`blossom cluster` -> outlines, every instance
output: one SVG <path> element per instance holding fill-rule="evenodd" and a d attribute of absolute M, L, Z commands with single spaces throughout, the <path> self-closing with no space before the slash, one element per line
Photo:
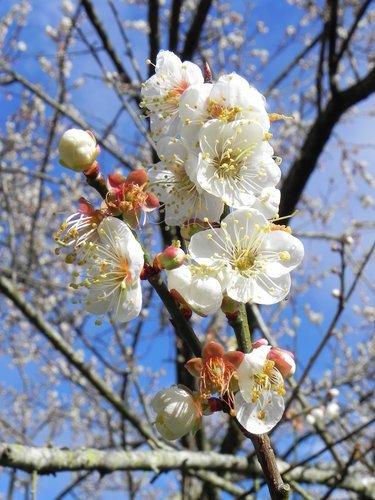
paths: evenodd
<path fill-rule="evenodd" d="M 142 85 L 142 105 L 149 115 L 151 130 L 160 160 L 150 169 L 150 179 L 154 192 L 164 204 L 166 223 L 170 225 L 183 225 L 186 221 L 206 218 L 211 222 L 219 222 L 225 205 L 233 208 L 252 207 L 261 210 L 267 218 L 277 215 L 280 193 L 276 186 L 280 179 L 280 169 L 268 142 L 270 123 L 263 96 L 244 79 L 235 73 L 221 76 L 216 83 L 206 82 L 198 66 L 187 61 L 183 62 L 174 54 L 168 51 L 160 51 L 157 57 L 154 75 Z"/>
<path fill-rule="evenodd" d="M 154 75 L 142 85 L 142 107 L 150 119 L 151 132 L 160 161 L 146 169 L 135 170 L 126 177 L 117 172 L 110 174 L 105 182 L 98 165 L 99 147 L 91 131 L 67 130 L 60 142 L 61 165 L 84 174 L 104 197 L 100 207 L 95 208 L 84 198 L 80 199 L 78 212 L 68 217 L 56 234 L 56 243 L 69 249 L 66 262 L 80 265 L 80 271 L 75 270 L 72 288 L 85 292 L 83 302 L 86 310 L 101 317 L 110 312 L 115 320 L 126 322 L 138 316 L 142 307 L 141 280 L 165 270 L 169 291 L 187 318 L 194 312 L 202 316 L 213 314 L 221 308 L 231 322 L 236 320 L 240 305 L 245 303 L 274 304 L 287 297 L 291 285 L 290 272 L 300 264 L 304 251 L 301 242 L 291 234 L 291 228 L 278 224 L 280 163 L 269 143 L 271 121 L 280 116 L 268 114 L 264 97 L 236 73 L 222 76 L 212 83 L 209 67 L 203 74 L 199 67 L 190 62 L 182 62 L 173 52 L 161 51 L 157 57 Z M 202 357 L 189 360 L 185 367 L 199 380 L 197 393 L 179 385 L 159 392 L 153 402 L 158 430 L 167 439 L 177 439 L 187 432 L 198 430 L 202 416 L 219 410 L 235 416 L 240 424 L 251 433 L 268 432 L 281 418 L 284 408 L 284 377 L 293 374 L 295 367 L 292 354 L 270 346 L 262 340 L 253 344 L 250 354 L 237 351 L 225 353 L 221 345 L 211 342 L 203 348 Z M 167 226 L 179 226 L 182 241 L 176 241 L 152 258 L 145 255 L 140 236 L 148 213 L 160 207 L 162 220 Z"/>
<path fill-rule="evenodd" d="M 303 255 L 302 243 L 279 225 L 275 225 L 269 220 L 277 216 L 281 192 L 276 187 L 280 177 L 279 161 L 273 156 L 273 150 L 268 141 L 270 122 L 264 97 L 244 79 L 235 73 L 221 76 L 215 83 L 206 81 L 199 67 L 189 62 L 183 62 L 174 54 L 168 51 L 160 51 L 157 57 L 154 75 L 142 85 L 142 105 L 149 115 L 151 129 L 160 160 L 149 171 L 150 186 L 164 206 L 165 222 L 170 225 L 181 225 L 189 234 L 189 226 L 199 230 L 192 236 L 189 246 L 189 263 L 177 269 L 168 271 L 168 285 L 178 298 L 203 317 L 220 309 L 224 294 L 238 302 L 247 303 L 272 304 L 280 301 L 288 294 L 290 287 L 290 272 L 301 262 Z M 224 207 L 232 211 L 223 219 Z"/>
<path fill-rule="evenodd" d="M 268 432 L 278 423 L 284 412 L 284 377 L 290 377 L 295 371 L 295 363 L 291 353 L 282 349 L 271 347 L 264 338 L 252 344 L 252 352 L 245 354 L 239 351 L 230 351 L 226 353 L 221 345 L 211 341 L 204 346 L 201 358 L 190 359 L 185 366 L 192 375 L 198 378 L 198 391 L 194 393 L 184 386 L 175 386 L 159 392 L 154 398 L 153 407 L 157 415 L 156 424 L 159 431 L 166 439 L 177 439 L 191 431 L 199 429 L 202 416 L 217 411 L 224 411 L 237 418 L 240 425 L 253 434 L 260 434 Z"/>

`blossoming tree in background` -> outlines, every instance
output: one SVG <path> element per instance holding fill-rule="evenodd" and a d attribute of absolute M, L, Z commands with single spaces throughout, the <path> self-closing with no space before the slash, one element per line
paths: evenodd
<path fill-rule="evenodd" d="M 291 3 L 282 7 L 279 21 L 296 16 L 272 50 L 276 63 L 268 65 L 268 51 L 254 48 L 253 38 L 266 36 L 268 27 L 245 2 L 238 6 L 208 1 L 147 1 L 148 22 L 133 19 L 144 14 L 142 2 L 96 4 L 90 0 L 77 3 L 62 1 L 63 17 L 55 27 L 46 26 L 46 35 L 56 47 L 55 63 L 46 55 L 38 55 L 42 73 L 35 77 L 17 63 L 30 50 L 20 37 L 30 4 L 11 2 L 0 31 L 5 56 L 0 65 L 0 83 L 9 102 L 20 101 L 6 119 L 1 134 L 2 241 L 4 253 L 0 290 L 4 296 L 2 340 L 5 376 L 1 388 L 5 413 L 0 418 L 1 462 L 11 473 L 0 481 L 0 488 L 10 499 L 19 491 L 44 498 L 110 498 L 120 492 L 130 498 L 175 498 L 221 498 L 225 492 L 235 498 L 374 498 L 371 458 L 371 343 L 373 315 L 368 296 L 372 286 L 365 273 L 374 248 L 369 239 L 366 210 L 373 204 L 368 188 L 373 181 L 353 142 L 359 123 L 354 121 L 350 135 L 335 127 L 337 147 L 322 154 L 336 124 L 375 90 L 374 62 L 366 55 L 372 39 L 370 2 Z M 148 78 L 137 37 L 143 30 L 149 41 Z M 44 475 L 71 470 L 72 476 L 63 484 Z M 286 53 L 281 73 L 276 58 Z M 116 33 L 107 28 L 109 18 L 115 21 Z M 267 101 L 257 87 L 265 89 L 268 80 Z M 71 64 L 83 54 L 81 67 Z M 169 34 L 160 29 L 167 21 Z M 347 218 L 353 210 L 358 219 Z"/>

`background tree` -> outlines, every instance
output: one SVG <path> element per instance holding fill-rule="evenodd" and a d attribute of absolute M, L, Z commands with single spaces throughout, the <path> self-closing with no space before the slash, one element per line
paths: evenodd
<path fill-rule="evenodd" d="M 290 221 L 296 235 L 304 241 L 306 255 L 303 267 L 297 271 L 289 300 L 272 307 L 247 306 L 247 313 L 255 338 L 264 337 L 295 352 L 299 367 L 288 388 L 286 416 L 270 436 L 282 480 L 290 485 L 294 498 L 374 498 L 373 431 L 373 375 L 374 347 L 371 340 L 375 315 L 371 300 L 374 289 L 369 273 L 374 246 L 371 240 L 372 178 L 370 171 L 373 147 L 373 94 L 375 87 L 373 11 L 370 1 L 221 2 L 208 0 L 69 2 L 24 1 L 3 1 L 0 7 L 0 74 L 1 94 L 0 152 L 1 234 L 0 290 L 2 374 L 0 427 L 2 476 L 0 486 L 4 498 L 17 498 L 20 493 L 48 498 L 170 498 L 179 494 L 184 498 L 254 497 L 269 498 L 253 446 L 225 414 L 214 414 L 195 437 L 187 436 L 175 445 L 164 441 L 154 432 L 150 401 L 160 387 L 177 381 L 192 388 L 194 382 L 183 366 L 193 353 L 181 337 L 189 335 L 190 325 L 182 320 L 172 300 L 167 311 L 157 295 L 169 302 L 163 288 L 145 284 L 143 314 L 128 325 L 105 322 L 100 327 L 72 301 L 78 298 L 66 284 L 71 279 L 63 258 L 56 256 L 53 236 L 65 216 L 73 212 L 82 193 L 98 206 L 100 196 L 79 178 L 58 167 L 57 143 L 64 130 L 73 127 L 93 130 L 102 149 L 100 164 L 105 175 L 119 168 L 123 173 L 157 161 L 146 119 L 140 117 L 140 83 L 153 73 L 153 66 L 144 64 L 147 58 L 154 62 L 159 48 L 169 49 L 198 64 L 209 63 L 215 76 L 235 70 L 266 95 L 269 110 L 289 117 L 274 123 L 272 144 L 277 155 L 283 158 L 281 215 L 299 214 Z M 204 320 L 194 316 L 190 323 L 201 341 L 214 338 L 234 350 L 234 336 L 224 316 L 218 313 Z M 156 250 L 176 236 L 176 231 L 155 220 L 144 229 L 145 246 Z M 287 495 L 279 484 L 269 485 L 275 499 Z M 259 459 L 266 441 L 254 441 Z M 269 470 L 268 483 L 279 474 Z M 64 471 L 72 473 L 43 476 Z"/>

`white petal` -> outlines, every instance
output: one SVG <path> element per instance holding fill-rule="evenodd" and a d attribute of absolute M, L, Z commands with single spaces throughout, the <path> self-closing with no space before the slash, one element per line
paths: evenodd
<path fill-rule="evenodd" d="M 238 369 L 238 383 L 242 396 L 247 402 L 251 402 L 252 398 L 253 378 L 255 374 L 262 372 L 268 356 L 271 346 L 267 345 L 263 345 L 248 353 L 246 353 Z"/>
<path fill-rule="evenodd" d="M 165 50 L 161 50 L 158 54 L 156 60 L 155 70 L 157 77 L 164 74 L 175 75 L 179 75 L 180 69 L 182 63 L 180 59 L 177 55 L 170 51 Z"/>
<path fill-rule="evenodd" d="M 140 282 L 138 282 L 135 287 L 124 290 L 118 295 L 118 299 L 114 306 L 114 318 L 121 322 L 126 322 L 131 320 L 138 316 L 141 310 L 142 306 L 142 292 Z"/>
<path fill-rule="evenodd" d="M 283 300 L 289 294 L 291 283 L 291 279 L 289 274 L 275 278 L 270 277 L 264 273 L 260 273 L 254 277 L 248 278 L 244 276 L 238 276 L 237 279 L 233 278 L 227 288 L 227 293 L 229 297 L 240 302 L 247 303 L 247 302 L 265 305 L 270 305 L 275 304 Z"/>
<path fill-rule="evenodd" d="M 280 256 L 279 260 L 266 261 L 266 273 L 272 277 L 278 277 L 287 273 L 288 273 L 300 264 L 304 255 L 304 248 L 301 241 L 287 232 L 279 230 L 275 230 L 266 235 L 259 249 L 259 254 L 266 252 L 274 252 Z"/>
<path fill-rule="evenodd" d="M 271 391 L 264 391 L 256 403 L 247 403 L 243 398 L 239 391 L 235 396 L 235 401 L 236 417 L 239 423 L 249 432 L 255 434 L 261 434 L 269 432 L 281 419 L 284 411 L 285 405 L 283 397 Z M 264 416 L 261 412 L 264 412 Z"/>
<path fill-rule="evenodd" d="M 216 229 L 210 229 L 194 234 L 191 239 L 189 246 L 189 253 L 198 263 L 210 266 L 215 264 L 216 254 L 221 254 L 223 259 L 230 257 L 223 251 L 222 247 L 225 240 L 225 233 L 223 229 L 220 228 Z"/>
<path fill-rule="evenodd" d="M 190 392 L 178 386 L 173 386 L 168 389 L 165 389 L 158 392 L 153 400 L 152 404 L 154 411 L 158 414 L 156 422 L 157 429 L 167 439 L 174 440 L 193 430 L 199 417 L 198 409 Z"/>
<path fill-rule="evenodd" d="M 144 256 L 142 248 L 135 238 L 127 224 L 117 218 L 111 217 L 106 217 L 100 224 L 98 228 L 98 232 L 101 244 L 109 247 L 113 254 L 119 258 L 123 257 L 127 259 L 132 276 L 139 276 L 144 264 Z M 99 253 L 100 251 L 100 244 L 99 246 Z"/>
<path fill-rule="evenodd" d="M 255 277 L 254 295 L 252 301 L 257 304 L 270 305 L 280 302 L 288 295 L 291 285 L 290 273 L 276 278 L 272 278 L 264 273 L 260 274 Z"/>
<path fill-rule="evenodd" d="M 243 303 L 251 302 L 255 294 L 255 280 L 242 275 L 234 269 L 230 276 L 230 280 L 227 286 L 227 295 L 234 300 Z"/>
<path fill-rule="evenodd" d="M 113 300 L 112 295 L 108 295 L 104 293 L 102 289 L 94 286 L 93 285 L 90 289 L 85 302 L 85 310 L 90 313 L 100 316 L 102 316 L 108 312 L 111 307 Z"/>
<path fill-rule="evenodd" d="M 268 228 L 269 224 L 267 220 L 263 214 L 256 210 L 248 208 L 241 208 L 231 213 L 222 220 L 227 224 L 227 231 L 231 238 L 234 242 L 238 241 L 239 237 L 242 238 L 242 248 L 246 248 L 246 242 L 252 240 L 256 234 L 259 234 L 259 238 L 263 238 L 264 232 L 262 229 Z M 248 235 L 248 240 L 243 238 L 244 235 Z"/>
<path fill-rule="evenodd" d="M 267 219 L 271 219 L 277 215 L 279 211 L 280 199 L 281 195 L 280 190 L 273 187 L 267 187 L 262 190 L 260 194 L 258 194 L 252 208 L 256 209 L 262 213 Z"/>

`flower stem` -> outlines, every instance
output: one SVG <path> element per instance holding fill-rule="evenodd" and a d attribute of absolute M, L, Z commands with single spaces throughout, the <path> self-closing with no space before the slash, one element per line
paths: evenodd
<path fill-rule="evenodd" d="M 251 335 L 248 322 L 246 311 L 245 304 L 239 304 L 239 314 L 235 320 L 230 320 L 229 323 L 232 327 L 235 333 L 239 349 L 243 352 L 247 353 L 251 351 Z"/>

